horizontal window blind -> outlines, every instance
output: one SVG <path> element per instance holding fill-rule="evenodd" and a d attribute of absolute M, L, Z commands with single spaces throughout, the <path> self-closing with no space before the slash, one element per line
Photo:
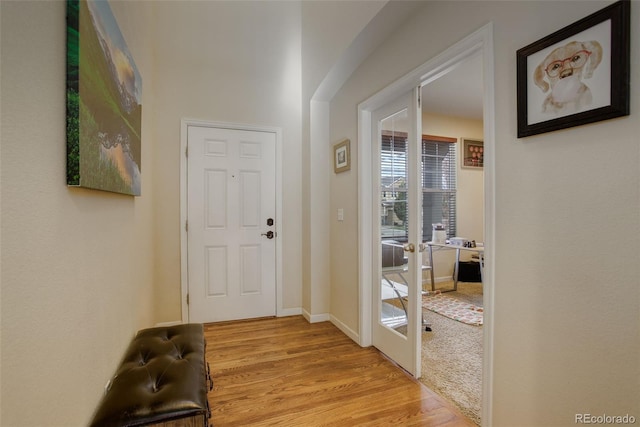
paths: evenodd
<path fill-rule="evenodd" d="M 432 137 L 423 135 L 421 146 L 422 209 L 423 213 L 421 221 L 423 241 L 432 241 L 432 224 L 443 223 L 447 232 L 447 237 L 456 236 L 456 148 L 455 139 L 450 138 Z M 406 241 L 408 236 L 407 223 L 407 134 L 403 132 L 383 131 L 381 144 L 381 214 L 382 238 Z"/>
<path fill-rule="evenodd" d="M 381 146 L 381 198 L 382 204 L 381 211 L 382 238 L 406 242 L 408 234 L 407 221 L 407 133 L 401 132 L 383 131 Z"/>
<path fill-rule="evenodd" d="M 422 180 L 423 200 L 422 204 L 423 210 L 423 240 L 432 241 L 432 225 L 438 223 L 443 224 L 447 233 L 447 238 L 456 236 L 456 144 L 448 142 L 440 142 L 427 139 L 423 139 L 421 144 L 422 154 Z"/>

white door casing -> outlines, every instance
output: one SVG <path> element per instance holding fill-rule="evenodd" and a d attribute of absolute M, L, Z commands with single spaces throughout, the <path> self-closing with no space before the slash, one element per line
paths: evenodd
<path fill-rule="evenodd" d="M 280 304 L 277 233 L 280 228 L 278 222 L 277 171 L 278 133 L 270 130 L 256 130 L 248 127 L 191 122 L 182 124 L 186 157 L 183 174 L 183 215 L 186 227 L 183 231 L 183 291 L 186 295 L 183 304 L 183 321 L 205 323 L 276 315 Z"/>

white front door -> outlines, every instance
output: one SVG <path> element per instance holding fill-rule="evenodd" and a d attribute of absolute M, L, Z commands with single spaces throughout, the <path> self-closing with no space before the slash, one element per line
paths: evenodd
<path fill-rule="evenodd" d="M 376 145 L 372 152 L 372 179 L 373 245 L 371 254 L 373 267 L 372 300 L 372 344 L 417 378 L 421 375 L 421 267 L 421 187 L 418 167 L 420 159 L 418 148 L 418 130 L 421 122 L 416 89 L 372 112 L 372 143 Z"/>
<path fill-rule="evenodd" d="M 188 281 L 189 321 L 202 323 L 271 316 L 276 315 L 276 164 L 276 135 L 268 132 L 209 127 L 189 125 L 187 131 L 188 158 L 187 163 Z"/>

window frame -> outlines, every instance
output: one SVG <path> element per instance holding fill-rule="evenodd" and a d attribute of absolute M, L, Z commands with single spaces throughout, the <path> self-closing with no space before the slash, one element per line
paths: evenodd
<path fill-rule="evenodd" d="M 453 200 L 452 213 L 449 214 L 449 220 L 445 225 L 447 239 L 456 236 L 457 230 L 457 222 L 458 218 L 457 213 L 458 171 L 458 139 L 456 138 L 431 135 L 423 134 L 421 141 L 421 152 L 423 156 L 425 155 L 425 144 L 452 144 L 448 151 L 447 155 L 450 156 L 449 161 L 449 165 L 447 174 L 449 182 L 453 184 L 453 188 L 443 189 L 426 188 L 424 181 L 422 186 L 423 200 L 423 224 L 422 235 L 423 241 L 431 241 L 433 232 L 431 222 L 425 224 L 424 215 L 424 193 L 437 194 L 448 194 L 452 196 Z M 424 180 L 425 169 L 424 158 L 420 169 Z M 443 177 L 445 172 L 443 169 L 442 173 Z"/>

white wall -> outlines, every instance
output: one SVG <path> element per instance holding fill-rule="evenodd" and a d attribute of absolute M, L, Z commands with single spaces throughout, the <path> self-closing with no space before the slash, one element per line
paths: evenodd
<path fill-rule="evenodd" d="M 318 96 L 317 91 L 331 92 L 337 89 L 347 77 L 346 65 L 336 63 L 345 58 L 353 58 L 346 51 L 353 47 L 355 38 L 388 1 L 328 1 L 306 1 L 301 3 L 302 13 L 302 163 L 304 172 L 302 176 L 302 200 L 303 224 L 302 245 L 303 255 L 302 306 L 305 317 L 311 321 L 326 320 L 330 311 L 329 296 L 330 269 L 329 264 L 329 224 L 331 213 L 329 209 L 329 181 L 331 154 L 326 148 L 328 137 L 328 95 Z M 329 22 L 332 31 L 326 31 Z M 322 82 L 324 90 L 318 89 Z"/>
<path fill-rule="evenodd" d="M 65 187 L 65 2 L 18 2 L 2 1 L 2 326 L 2 425 L 82 425 L 87 422 L 130 337 L 140 328 L 181 319 L 180 284 L 180 234 L 179 211 L 180 119 L 187 118 L 275 126 L 283 128 L 283 232 L 280 236 L 284 260 L 284 308 L 301 308 L 302 259 L 310 255 L 302 250 L 302 184 L 306 163 L 302 163 L 301 98 L 308 102 L 321 78 L 359 30 L 352 25 L 356 19 L 363 27 L 381 6 L 354 2 L 346 4 L 306 4 L 308 23 L 319 20 L 307 33 L 307 76 L 302 83 L 302 54 L 301 3 L 290 2 L 110 2 L 144 80 L 143 107 L 143 197 L 132 198 Z M 343 30 L 327 32 L 318 12 L 338 8 L 345 12 Z M 326 299 L 326 283 L 319 283 L 314 292 Z M 319 312 L 327 312 L 327 300 L 319 301 Z"/>
<path fill-rule="evenodd" d="M 301 56 L 300 4 L 296 2 L 156 2 L 155 7 L 156 32 L 151 37 L 155 51 L 155 72 L 158 85 L 155 92 L 157 119 L 154 146 L 154 159 L 158 172 L 155 182 L 157 204 L 155 225 L 156 241 L 157 292 L 156 304 L 158 321 L 181 320 L 180 287 L 180 228 L 179 215 L 180 151 L 180 120 L 184 118 L 281 127 L 283 131 L 283 206 L 282 235 L 277 237 L 282 247 L 285 268 L 283 272 L 283 308 L 300 308 L 301 304 L 301 153 Z"/>
<path fill-rule="evenodd" d="M 133 197 L 66 187 L 65 113 L 66 2 L 2 1 L 0 5 L 1 25 L 1 100 L 2 236 L 1 281 L 2 371 L 0 425 L 7 426 L 78 426 L 87 424 L 102 394 L 102 388 L 113 373 L 126 345 L 137 329 L 153 326 L 153 184 L 156 171 L 152 160 L 153 140 L 154 83 L 151 56 L 143 35 L 153 23 L 143 3 L 115 2 L 112 8 L 143 78 L 142 159 L 142 197 Z"/>
<path fill-rule="evenodd" d="M 319 77 L 313 73 L 307 86 L 301 73 L 301 5 L 284 2 L 110 2 L 143 77 L 143 197 L 133 198 L 65 187 L 64 65 L 65 61 L 65 2 L 0 1 L 2 62 L 0 68 L 2 214 L 1 377 L 2 425 L 85 425 L 130 336 L 139 328 L 180 319 L 179 129 L 181 117 L 282 126 L 284 141 L 284 208 L 285 306 L 296 307 L 302 303 L 302 261 L 309 253 L 300 242 L 313 223 L 303 224 L 301 203 L 310 157 L 301 156 L 309 126 L 299 101 L 308 97 Z M 368 59 L 330 104 L 331 126 L 326 148 L 345 137 L 357 142 L 355 105 L 491 20 L 496 24 L 496 227 L 494 414 L 494 426 L 533 425 L 573 425 L 574 412 L 640 414 L 637 379 L 640 375 L 639 274 L 636 249 L 640 244 L 640 157 L 637 85 L 632 87 L 632 116 L 519 140 L 515 136 L 515 50 L 604 6 L 603 2 L 430 2 Z M 357 332 L 357 145 L 353 145 L 352 171 L 330 176 L 330 209 L 331 315 Z M 593 245 L 591 238 L 626 236 L 610 245 Z M 333 215 L 335 206 L 345 208 L 345 221 L 337 223 Z M 640 64 L 639 46 L 632 43 L 634 71 Z M 640 22 L 638 3 L 634 1 L 632 23 Z M 340 49 L 330 50 L 325 58 L 335 58 Z M 638 40 L 637 25 L 632 28 L 632 40 Z"/>
<path fill-rule="evenodd" d="M 640 244 L 640 146 L 637 142 L 640 87 L 631 84 L 631 116 L 522 139 L 516 138 L 516 50 L 606 6 L 609 2 L 493 2 L 430 2 L 369 57 L 331 101 L 331 141 L 347 138 L 357 140 L 357 104 L 489 22 L 494 22 L 496 149 L 494 312 L 494 364 L 491 371 L 493 420 L 488 423 L 493 426 L 575 426 L 575 413 L 634 415 L 640 419 L 640 324 L 638 316 L 640 309 L 640 266 L 636 249 Z M 359 330 L 355 303 L 358 299 L 357 219 L 357 165 L 350 172 L 331 177 L 331 205 L 345 208 L 345 223 L 331 222 L 332 315 L 353 330 Z M 632 2 L 632 41 L 638 39 L 640 4 Z M 632 81 L 640 64 L 640 46 L 632 42 Z M 357 159 L 359 148 L 352 146 L 352 155 Z"/>

